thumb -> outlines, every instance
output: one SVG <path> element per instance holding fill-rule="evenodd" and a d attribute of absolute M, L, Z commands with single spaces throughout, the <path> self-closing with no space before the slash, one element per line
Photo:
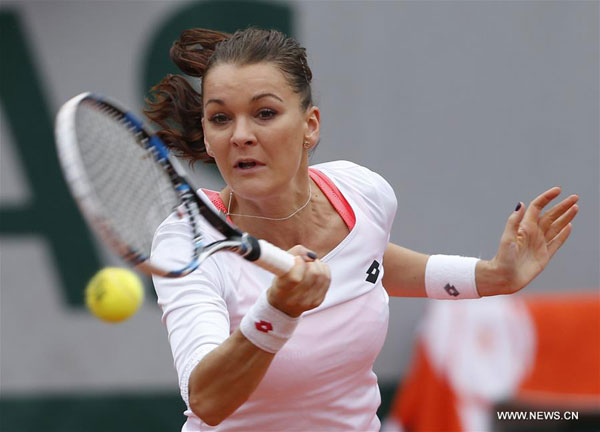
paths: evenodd
<path fill-rule="evenodd" d="M 317 257 L 317 256 L 314 252 L 302 245 L 296 245 L 288 250 L 287 252 L 293 255 L 301 257 L 304 261 L 314 261 Z"/>

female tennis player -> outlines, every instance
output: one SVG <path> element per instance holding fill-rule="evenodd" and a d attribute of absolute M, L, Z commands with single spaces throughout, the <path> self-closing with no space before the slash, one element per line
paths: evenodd
<path fill-rule="evenodd" d="M 578 197 L 574 194 L 542 214 L 543 209 L 561 193 L 558 186 L 545 191 L 526 206 L 521 203 L 510 213 L 496 256 L 488 261 L 465 257 L 421 254 L 388 242 L 397 204 L 393 189 L 379 174 L 351 162 L 338 161 L 309 166 L 309 152 L 319 143 L 320 112 L 311 99 L 311 72 L 304 49 L 294 40 L 276 31 L 249 29 L 231 35 L 202 29 L 186 30 L 171 48 L 171 58 L 188 77 L 167 75 L 154 89 L 146 115 L 161 127 L 160 136 L 175 153 L 194 161 L 215 162 L 227 185 L 222 191 L 202 191 L 222 213 L 243 230 L 289 251 L 296 256 L 295 266 L 286 274 L 277 278 L 234 254 L 215 254 L 193 273 L 181 279 L 154 278 L 154 282 L 172 350 L 187 419 L 182 431 L 223 430 L 307 430 L 372 431 L 381 428 L 376 413 L 381 398 L 372 366 L 384 342 L 388 323 L 388 296 L 425 296 L 441 299 L 473 298 L 518 292 L 540 273 L 570 234 Z M 185 224 L 174 214 L 159 227 L 154 239 L 153 256 L 176 263 L 181 250 L 190 244 Z M 200 86 L 191 77 L 202 78 Z"/>

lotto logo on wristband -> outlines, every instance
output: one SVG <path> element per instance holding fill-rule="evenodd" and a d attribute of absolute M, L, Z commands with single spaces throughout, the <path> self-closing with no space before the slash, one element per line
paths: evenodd
<path fill-rule="evenodd" d="M 255 322 L 255 325 L 256 329 L 262 332 L 267 333 L 273 330 L 273 327 L 271 323 L 263 320 L 259 321 L 261 322 Z"/>
<path fill-rule="evenodd" d="M 240 325 L 240 331 L 248 340 L 259 348 L 270 353 L 275 353 L 279 351 L 290 337 L 300 320 L 300 317 L 291 317 L 271 306 L 267 299 L 267 290 L 264 290 L 242 319 Z"/>
<path fill-rule="evenodd" d="M 446 284 L 444 288 L 446 292 L 450 295 L 455 297 L 459 295 L 460 294 L 458 290 L 455 287 L 455 286 L 448 284 Z"/>

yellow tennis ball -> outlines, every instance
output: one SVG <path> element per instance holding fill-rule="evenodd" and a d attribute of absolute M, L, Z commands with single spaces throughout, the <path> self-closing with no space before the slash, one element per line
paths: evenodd
<path fill-rule="evenodd" d="M 139 277 L 133 271 L 123 268 L 111 267 L 107 267 L 96 273 L 89 282 L 85 290 L 85 298 L 86 304 L 93 314 L 99 318 L 105 321 L 114 323 L 123 321 L 134 315 L 142 302 L 144 295 L 143 285 Z"/>

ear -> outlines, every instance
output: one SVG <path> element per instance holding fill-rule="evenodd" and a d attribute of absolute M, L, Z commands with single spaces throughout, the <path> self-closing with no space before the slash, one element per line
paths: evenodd
<path fill-rule="evenodd" d="M 204 138 L 203 138 L 206 151 L 206 153 L 210 156 L 214 158 L 214 154 L 213 153 L 209 143 L 204 134 Z M 204 131 L 205 129 L 204 127 L 205 123 L 204 118 L 203 116 L 201 122 L 203 130 Z"/>
<path fill-rule="evenodd" d="M 313 106 L 307 109 L 305 120 L 305 131 L 304 135 L 305 139 L 309 141 L 310 145 L 309 148 L 315 147 L 313 146 L 318 143 L 320 136 L 320 111 L 317 106 Z"/>
<path fill-rule="evenodd" d="M 206 152 L 208 155 L 214 158 L 214 153 L 213 153 L 210 145 L 208 141 L 204 137 L 204 141 Z"/>

